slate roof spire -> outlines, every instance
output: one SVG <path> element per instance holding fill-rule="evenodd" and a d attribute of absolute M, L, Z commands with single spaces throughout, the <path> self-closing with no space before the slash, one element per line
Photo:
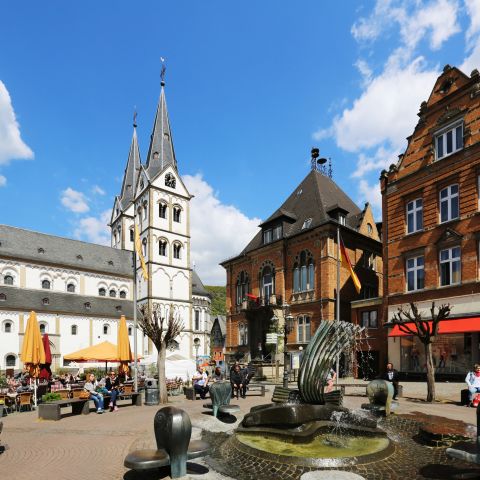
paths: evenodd
<path fill-rule="evenodd" d="M 165 95 L 165 66 L 162 58 L 161 85 L 161 90 L 153 127 L 146 163 L 146 169 L 149 177 L 152 179 L 161 171 L 171 164 L 176 171 L 177 165 L 171 132 Z"/>
<path fill-rule="evenodd" d="M 134 191 L 141 163 L 136 129 L 137 125 L 136 119 L 137 115 L 137 111 L 134 112 L 133 127 L 133 135 L 123 181 L 120 197 L 120 203 L 123 211 L 125 210 L 133 200 L 134 196 Z"/>

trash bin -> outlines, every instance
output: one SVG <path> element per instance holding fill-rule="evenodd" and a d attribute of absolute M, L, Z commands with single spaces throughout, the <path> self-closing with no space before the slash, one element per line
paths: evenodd
<path fill-rule="evenodd" d="M 159 405 L 159 393 L 158 384 L 156 379 L 151 378 L 145 380 L 145 400 L 144 405 Z"/>

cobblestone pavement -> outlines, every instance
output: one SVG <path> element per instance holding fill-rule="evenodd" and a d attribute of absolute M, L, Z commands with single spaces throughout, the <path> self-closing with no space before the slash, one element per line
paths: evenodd
<path fill-rule="evenodd" d="M 16 413 L 3 418 L 4 428 L 0 440 L 9 447 L 0 457 L 0 478 L 11 478 L 17 480 L 85 479 L 90 478 L 136 480 L 151 480 L 155 478 L 169 478 L 167 470 L 157 471 L 153 474 L 137 474 L 124 468 L 123 461 L 128 452 L 138 448 L 154 448 L 153 419 L 158 407 L 147 407 L 122 406 L 118 412 L 97 415 L 93 412 L 87 416 L 67 416 L 58 422 L 37 420 L 37 412 Z M 239 471 L 219 457 L 220 448 L 225 445 L 229 435 L 252 406 L 269 402 L 273 386 L 265 397 L 253 396 L 231 402 L 240 405 L 241 410 L 232 423 L 222 422 L 212 417 L 210 412 L 203 408 L 203 401 L 188 401 L 182 396 L 172 398 L 170 403 L 186 410 L 192 419 L 193 431 L 192 438 L 200 438 L 202 433 L 216 444 L 214 456 L 191 461 L 188 478 L 216 480 L 231 476 L 236 478 L 275 479 L 299 478 L 295 474 L 287 476 L 278 469 L 245 477 L 242 472 L 248 471 L 246 462 L 242 457 Z M 445 403 L 425 404 L 415 399 L 425 397 L 426 387 L 422 384 L 404 384 L 404 398 L 400 399 L 398 413 L 422 412 L 465 421 L 472 424 L 476 421 L 474 409 L 459 406 L 451 402 L 458 399 L 464 384 L 437 384 L 437 396 Z M 460 474 L 462 469 L 470 473 L 475 472 L 474 467 L 462 465 L 451 460 L 449 467 L 443 467 L 442 475 L 446 473 L 451 476 L 430 476 L 440 474 L 433 469 L 431 474 L 427 471 L 420 472 L 417 460 L 424 459 L 427 451 L 430 465 L 444 464 L 443 449 L 434 449 L 411 443 L 409 427 L 403 427 L 404 435 L 398 437 L 400 445 L 409 444 L 402 462 L 410 466 L 399 477 L 385 460 L 386 475 L 380 476 L 371 475 L 367 477 L 376 479 L 417 478 L 454 478 L 453 474 Z M 367 400 L 364 396 L 347 395 L 343 404 L 350 408 L 357 408 Z M 368 465 L 354 471 L 364 476 Z M 408 421 L 395 418 L 393 422 Z"/>

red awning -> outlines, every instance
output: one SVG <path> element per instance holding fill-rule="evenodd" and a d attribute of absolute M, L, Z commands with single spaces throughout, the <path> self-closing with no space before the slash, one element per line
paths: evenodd
<path fill-rule="evenodd" d="M 441 321 L 439 326 L 438 333 L 439 334 L 466 333 L 471 332 L 480 332 L 480 317 L 472 317 L 470 318 L 465 318 L 446 320 Z M 400 331 L 399 325 L 395 325 L 390 332 L 388 336 L 393 337 L 409 336 L 411 334 Z M 413 325 L 412 323 L 407 325 Z"/>

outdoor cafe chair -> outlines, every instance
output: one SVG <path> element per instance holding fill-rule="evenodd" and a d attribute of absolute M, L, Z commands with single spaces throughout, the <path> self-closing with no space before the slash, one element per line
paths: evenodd
<path fill-rule="evenodd" d="M 70 398 L 70 390 L 66 389 L 61 389 L 63 390 L 58 390 L 54 393 L 56 393 L 60 395 L 62 400 L 65 400 Z"/>
<path fill-rule="evenodd" d="M 28 407 L 31 411 L 32 409 L 32 400 L 33 394 L 30 392 L 23 392 L 25 393 L 21 393 L 17 396 L 18 400 L 17 407 L 18 411 L 22 411 L 22 407 Z"/>
<path fill-rule="evenodd" d="M 7 413 L 13 413 L 14 409 L 14 405 L 15 403 L 13 399 L 9 396 L 5 394 L 0 394 L 0 404 L 3 404 L 5 409 L 6 409 Z"/>

